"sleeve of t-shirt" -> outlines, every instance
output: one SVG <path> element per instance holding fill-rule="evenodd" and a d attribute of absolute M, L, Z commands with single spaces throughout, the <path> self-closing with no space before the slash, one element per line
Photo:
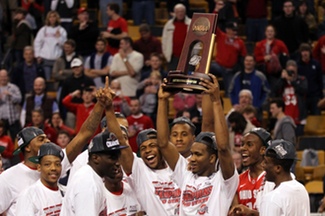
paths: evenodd
<path fill-rule="evenodd" d="M 12 193 L 8 183 L 6 181 L 4 177 L 4 174 L 3 174 L 1 175 L 0 176 L 0 214 L 4 213 L 10 206 L 10 205 L 13 201 L 13 196 L 12 198 L 13 193 Z"/>
<path fill-rule="evenodd" d="M 89 187 L 85 186 L 82 190 L 82 193 L 79 193 L 75 194 L 73 202 L 75 207 L 75 215 L 80 216 L 98 216 L 98 213 L 96 214 L 102 203 L 98 203 L 98 193 L 97 189 L 93 187 Z"/>
<path fill-rule="evenodd" d="M 90 69 L 90 57 L 87 57 L 84 64 L 84 68 L 86 69 Z"/>
<path fill-rule="evenodd" d="M 107 65 L 105 66 L 110 66 L 111 65 L 113 60 L 113 56 L 111 54 L 108 58 Z"/>
<path fill-rule="evenodd" d="M 32 201 L 31 197 L 29 196 L 28 189 L 21 193 L 17 199 L 16 209 L 15 216 L 22 216 L 31 215 L 35 215 L 36 212 L 34 212 L 34 204 Z"/>
<path fill-rule="evenodd" d="M 223 187 L 227 193 L 228 198 L 232 198 L 235 194 L 237 190 L 239 182 L 239 177 L 238 173 L 236 169 L 234 169 L 234 173 L 232 177 L 226 180 L 224 180 L 222 174 L 221 170 L 219 171 L 222 179 L 223 179 Z"/>
<path fill-rule="evenodd" d="M 183 184 L 186 174 L 190 173 L 187 169 L 188 163 L 186 159 L 183 156 L 179 155 L 179 158 L 176 164 L 172 177 L 173 179 L 180 188 L 182 188 Z"/>
<path fill-rule="evenodd" d="M 140 53 L 137 54 L 139 55 L 136 55 L 132 61 L 132 63 L 131 64 L 135 72 L 136 73 L 140 73 L 141 70 L 143 66 L 144 59 L 142 54 Z"/>
<path fill-rule="evenodd" d="M 263 206 L 261 208 L 261 212 L 260 210 L 261 215 L 265 216 L 269 216 L 282 215 L 282 212 L 280 206 L 275 203 L 276 202 L 267 201 L 263 201 Z"/>
<path fill-rule="evenodd" d="M 121 26 L 120 27 L 122 32 L 124 32 L 128 33 L 128 26 L 126 21 L 124 19 L 121 23 Z"/>
<path fill-rule="evenodd" d="M 118 62 L 118 55 L 114 55 L 112 61 L 112 63 L 110 69 L 110 73 L 111 73 L 116 70 L 118 70 L 117 65 L 118 65 L 117 60 Z"/>
<path fill-rule="evenodd" d="M 66 149 L 63 149 L 64 157 L 61 163 L 62 166 L 61 177 L 64 177 L 69 169 L 71 168 L 71 164 L 68 159 L 66 152 Z"/>

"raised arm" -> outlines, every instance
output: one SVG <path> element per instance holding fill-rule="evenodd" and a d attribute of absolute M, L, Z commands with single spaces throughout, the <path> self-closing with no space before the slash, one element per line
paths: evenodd
<path fill-rule="evenodd" d="M 169 131 L 167 107 L 168 103 L 168 98 L 171 94 L 163 91 L 163 85 L 165 85 L 166 84 L 162 84 L 160 87 L 158 94 L 158 102 L 157 123 L 157 140 L 159 148 L 163 156 L 168 164 L 173 171 L 180 156 L 175 146 L 175 145 L 170 142 L 169 141 Z"/>
<path fill-rule="evenodd" d="M 214 119 L 210 117 L 213 116 L 213 107 L 212 102 L 209 96 L 209 95 L 204 94 L 202 98 L 202 122 L 201 131 L 204 132 L 214 132 Z"/>
<path fill-rule="evenodd" d="M 229 144 L 229 137 L 228 130 L 220 97 L 220 91 L 218 82 L 215 76 L 208 74 L 214 82 L 210 82 L 209 80 L 202 80 L 201 84 L 207 88 L 205 93 L 209 94 L 213 105 L 214 125 L 215 132 L 218 152 L 218 156 L 222 173 L 225 180 L 233 176 L 235 170 L 235 166 L 232 158 L 230 145 Z"/>

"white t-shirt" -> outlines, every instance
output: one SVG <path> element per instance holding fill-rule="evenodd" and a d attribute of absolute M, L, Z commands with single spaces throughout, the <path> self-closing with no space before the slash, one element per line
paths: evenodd
<path fill-rule="evenodd" d="M 32 169 L 28 167 L 22 163 L 20 163 L 4 171 L 0 176 L 0 214 L 7 211 L 7 216 L 15 216 L 16 205 L 17 199 L 20 193 L 40 179 L 40 173 L 36 169 Z M 62 169 L 61 176 L 64 176 L 70 167 L 70 163 L 67 157 L 65 149 L 63 149 L 64 154 L 64 158 L 62 162 Z"/>
<path fill-rule="evenodd" d="M 68 183 L 69 185 L 69 183 L 77 171 L 82 167 L 86 165 L 87 165 L 89 156 L 89 152 L 87 149 L 77 156 L 77 157 L 73 162 L 71 165 L 70 174 L 69 173 Z"/>
<path fill-rule="evenodd" d="M 24 216 L 28 215 L 39 216 L 58 216 L 60 212 L 62 204 L 62 195 L 60 190 L 52 190 L 47 187 L 39 180 L 29 187 L 20 194 L 17 200 L 17 209 L 15 215 L 18 216 Z"/>
<path fill-rule="evenodd" d="M 302 216 L 310 216 L 310 208 L 309 197 L 308 193 L 305 188 L 302 184 L 295 180 L 286 181 L 281 183 L 278 187 L 263 196 L 261 201 L 259 213 L 260 213 L 260 216 Z"/>
<path fill-rule="evenodd" d="M 181 192 L 179 187 L 176 185 L 172 179 L 172 170 L 168 167 L 164 169 L 156 170 L 151 169 L 144 163 L 142 159 L 135 156 L 134 154 L 134 159 L 132 169 L 132 174 L 127 178 L 136 195 L 139 202 L 144 211 L 146 211 L 147 215 L 157 215 L 159 212 L 159 215 L 178 215 L 179 207 L 180 196 Z"/>
<path fill-rule="evenodd" d="M 123 190 L 122 194 L 118 195 L 114 194 L 110 192 L 105 188 L 105 192 L 107 208 L 107 216 L 125 216 L 134 215 L 138 212 L 142 210 L 134 192 L 131 188 L 127 180 L 122 180 L 123 186 Z"/>
<path fill-rule="evenodd" d="M 202 176 L 198 176 L 187 170 L 187 163 L 186 159 L 180 156 L 177 162 L 174 172 L 174 177 L 175 181 L 180 187 L 182 192 L 180 206 L 180 215 L 223 215 L 227 215 L 234 196 L 239 182 L 239 178 L 236 168 L 232 177 L 226 180 L 223 179 L 222 173 L 220 170 L 214 173 L 210 177 Z"/>
<path fill-rule="evenodd" d="M 63 216 L 103 216 L 107 214 L 106 201 L 104 190 L 105 190 L 103 180 L 88 164 L 79 169 L 68 184 L 66 193 L 62 203 L 62 206 L 60 215 Z"/>

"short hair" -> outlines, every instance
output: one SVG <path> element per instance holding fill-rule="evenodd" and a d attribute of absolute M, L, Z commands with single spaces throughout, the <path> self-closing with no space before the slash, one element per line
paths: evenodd
<path fill-rule="evenodd" d="M 50 26 L 50 24 L 49 17 L 53 14 L 57 15 L 56 16 L 56 21 L 55 26 L 61 25 L 60 24 L 60 14 L 59 16 L 58 12 L 54 11 L 49 11 L 46 16 L 45 23 L 46 26 Z"/>
<path fill-rule="evenodd" d="M 254 55 L 250 53 L 249 53 L 245 55 L 244 60 L 248 57 L 252 57 L 254 61 L 255 63 L 256 61 L 256 59 Z"/>
<path fill-rule="evenodd" d="M 271 157 L 272 162 L 276 165 L 280 165 L 286 173 L 290 173 L 290 170 L 292 165 L 294 161 L 294 159 L 277 159 L 276 157 L 276 153 L 273 149 L 269 149 L 268 151 L 268 155 L 267 155 L 270 159 Z"/>
<path fill-rule="evenodd" d="M 150 60 L 152 57 L 156 57 L 161 61 L 163 61 L 163 57 L 162 54 L 155 52 L 154 52 L 150 54 Z"/>
<path fill-rule="evenodd" d="M 243 113 L 254 113 L 256 116 L 256 112 L 257 112 L 255 107 L 251 105 L 246 105 L 248 106 L 245 106 L 242 112 Z"/>
<path fill-rule="evenodd" d="M 23 14 L 24 18 L 26 16 L 28 12 L 26 11 L 27 10 L 21 7 L 18 7 L 15 11 L 16 14 Z"/>
<path fill-rule="evenodd" d="M 131 37 L 127 36 L 125 37 L 124 37 L 120 40 L 123 40 L 128 43 L 129 43 L 132 48 L 133 48 L 133 41 Z"/>
<path fill-rule="evenodd" d="M 282 108 L 283 113 L 285 110 L 285 104 L 283 100 L 284 99 L 279 98 L 275 98 L 271 100 L 270 103 L 271 104 L 276 104 L 278 108 Z"/>
<path fill-rule="evenodd" d="M 71 139 L 71 135 L 65 130 L 61 130 L 58 132 L 58 136 L 61 134 L 63 134 L 67 136 Z"/>
<path fill-rule="evenodd" d="M 186 8 L 184 4 L 180 3 L 176 4 L 174 7 L 174 11 L 177 9 L 184 9 L 186 12 Z"/>
<path fill-rule="evenodd" d="M 295 67 L 296 68 L 297 68 L 297 64 L 296 61 L 292 60 L 288 60 L 286 64 L 286 67 L 291 66 Z"/>
<path fill-rule="evenodd" d="M 98 37 L 96 41 L 96 44 L 98 42 L 102 42 L 106 45 L 107 44 L 107 40 L 106 39 L 102 37 Z"/>
<path fill-rule="evenodd" d="M 25 46 L 23 52 L 27 51 L 31 50 L 30 51 L 34 52 L 34 48 L 31 46 Z"/>
<path fill-rule="evenodd" d="M 240 112 L 235 111 L 233 112 L 229 115 L 228 120 L 231 123 L 236 123 L 236 128 L 235 132 L 243 133 L 246 127 L 247 123 L 246 119 L 244 117 Z"/>
<path fill-rule="evenodd" d="M 150 26 L 148 24 L 144 23 L 140 25 L 139 28 L 139 32 L 150 32 L 151 30 L 150 31 Z"/>
<path fill-rule="evenodd" d="M 294 2 L 291 0 L 284 0 L 283 3 L 283 5 L 288 2 L 292 3 L 293 7 L 294 6 Z"/>
<path fill-rule="evenodd" d="M 162 77 L 159 71 L 152 71 L 149 76 L 150 77 L 157 77 L 157 78 L 161 79 Z"/>
<path fill-rule="evenodd" d="M 111 8 L 109 9 L 112 10 L 117 14 L 119 14 L 120 8 L 118 4 L 116 3 L 111 3 L 107 4 L 107 7 Z"/>
<path fill-rule="evenodd" d="M 242 89 L 239 93 L 239 97 L 243 94 L 245 93 L 249 95 L 252 100 L 253 100 L 253 95 L 251 91 L 251 90 L 246 89 Z"/>
<path fill-rule="evenodd" d="M 38 113 L 42 116 L 44 117 L 44 113 L 42 109 L 41 108 L 38 108 L 34 109 L 30 112 L 33 113 L 35 112 Z"/>
<path fill-rule="evenodd" d="M 69 39 L 65 41 L 64 44 L 70 45 L 73 49 L 74 48 L 76 47 L 76 44 L 74 40 L 73 39 Z"/>

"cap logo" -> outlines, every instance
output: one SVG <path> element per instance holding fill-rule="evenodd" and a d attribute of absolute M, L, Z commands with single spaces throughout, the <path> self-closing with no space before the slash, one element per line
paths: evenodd
<path fill-rule="evenodd" d="M 20 138 L 18 141 L 18 145 L 21 146 L 24 142 L 23 138 Z"/>
<path fill-rule="evenodd" d="M 89 143 L 88 147 L 88 151 L 90 151 L 91 153 L 91 149 L 92 149 L 94 145 L 93 140 Z"/>
<path fill-rule="evenodd" d="M 287 153 L 288 152 L 284 149 L 282 144 L 278 144 L 280 145 L 274 147 L 274 149 L 276 152 L 280 157 L 280 158 L 284 158 L 284 157 Z"/>
<path fill-rule="evenodd" d="M 111 148 L 115 146 L 119 146 L 119 144 L 118 140 L 107 140 L 106 142 L 106 146 L 109 148 Z"/>

